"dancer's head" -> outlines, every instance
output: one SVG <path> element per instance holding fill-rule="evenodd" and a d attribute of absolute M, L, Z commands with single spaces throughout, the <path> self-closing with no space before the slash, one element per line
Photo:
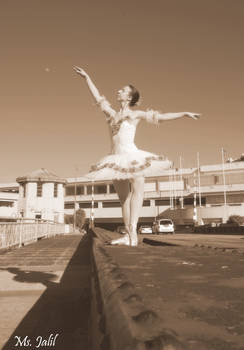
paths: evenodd
<path fill-rule="evenodd" d="M 129 102 L 129 106 L 131 107 L 135 105 L 138 102 L 140 95 L 137 89 L 132 85 L 128 85 L 118 91 L 118 100 L 121 102 Z"/>

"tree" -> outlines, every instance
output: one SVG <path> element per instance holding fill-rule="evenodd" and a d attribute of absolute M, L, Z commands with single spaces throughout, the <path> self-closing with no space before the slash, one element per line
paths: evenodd
<path fill-rule="evenodd" d="M 75 219 L 76 227 L 78 227 L 80 231 L 81 231 L 85 223 L 86 219 L 86 214 L 84 210 L 82 209 L 78 209 L 75 214 L 76 220 Z"/>

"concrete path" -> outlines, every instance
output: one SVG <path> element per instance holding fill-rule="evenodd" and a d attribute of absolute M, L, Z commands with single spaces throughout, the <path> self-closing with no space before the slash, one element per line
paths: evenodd
<path fill-rule="evenodd" d="M 62 235 L 54 238 L 44 239 L 24 247 L 0 253 L 0 348 L 4 350 L 29 348 L 27 349 L 69 349 L 76 350 L 89 349 L 88 336 L 90 309 L 90 241 L 88 237 L 83 238 L 79 235 Z"/>

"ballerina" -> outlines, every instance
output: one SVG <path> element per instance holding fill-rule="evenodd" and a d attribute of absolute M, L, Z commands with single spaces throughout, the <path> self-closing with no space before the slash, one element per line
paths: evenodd
<path fill-rule="evenodd" d="M 137 148 L 134 142 L 136 127 L 141 120 L 156 124 L 166 120 L 170 120 L 187 117 L 197 120 L 201 114 L 187 112 L 171 113 L 162 113 L 152 110 L 143 111 L 130 109 L 136 105 L 140 97 L 138 90 L 133 85 L 127 85 L 117 92 L 117 98 L 121 105 L 120 109 L 117 113 L 110 105 L 106 98 L 102 96 L 88 74 L 82 68 L 75 66 L 74 69 L 80 76 L 84 78 L 93 97 L 98 105 L 104 113 L 109 127 L 111 142 L 111 153 L 92 166 L 90 172 L 86 176 L 92 180 L 97 180 L 112 179 L 121 204 L 124 223 L 126 229 L 126 233 L 123 237 L 111 241 L 111 245 L 121 245 L 138 246 L 137 227 L 138 221 L 143 202 L 144 188 L 144 180 L 145 176 L 152 176 L 172 167 L 172 162 L 166 158 Z"/>

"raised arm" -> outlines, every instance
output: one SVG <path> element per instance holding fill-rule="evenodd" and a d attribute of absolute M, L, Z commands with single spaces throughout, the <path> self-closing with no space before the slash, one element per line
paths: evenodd
<path fill-rule="evenodd" d="M 200 115 L 200 114 L 188 112 L 168 113 L 161 113 L 157 111 L 151 110 L 147 110 L 149 111 L 136 111 L 136 118 L 145 120 L 151 123 L 155 123 L 156 124 L 162 121 L 171 120 L 180 118 L 184 117 L 188 117 L 193 119 L 195 120 L 199 119 Z"/>
<path fill-rule="evenodd" d="M 97 88 L 89 76 L 82 68 L 75 66 L 74 65 L 74 70 L 85 79 L 89 89 L 96 102 L 101 108 L 104 113 L 110 116 L 114 116 L 115 112 L 111 107 L 109 103 L 104 96 L 102 96 L 99 92 Z"/>

